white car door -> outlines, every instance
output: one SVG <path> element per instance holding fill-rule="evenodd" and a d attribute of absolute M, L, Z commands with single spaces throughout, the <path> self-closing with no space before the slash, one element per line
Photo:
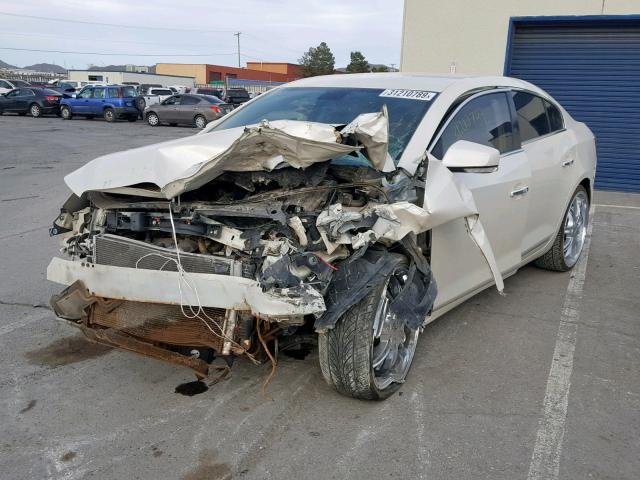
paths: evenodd
<path fill-rule="evenodd" d="M 532 173 L 529 196 L 530 204 L 522 246 L 522 254 L 524 258 L 536 253 L 553 239 L 557 232 L 558 222 L 563 216 L 567 201 L 574 181 L 567 181 L 566 174 L 571 170 L 576 158 L 576 147 L 569 132 L 564 129 L 563 119 L 559 109 L 546 100 L 529 92 L 515 90 L 512 94 L 522 147 L 530 162 Z"/>
<path fill-rule="evenodd" d="M 507 91 L 483 93 L 471 97 L 461 104 L 444 126 L 430 153 L 441 159 L 452 144 L 459 140 L 466 140 L 497 148 L 501 154 L 499 167 L 493 171 L 465 171 L 453 172 L 457 179 L 471 190 L 483 225 L 500 270 L 504 274 L 510 274 L 521 261 L 521 246 L 529 205 L 528 193 L 531 176 L 530 165 L 515 133 Z M 478 290 L 494 282 L 487 263 L 468 233 L 463 218 L 434 228 L 432 232 L 431 263 L 434 276 L 438 284 L 438 294 L 434 307 L 435 314 L 453 307 Z"/>

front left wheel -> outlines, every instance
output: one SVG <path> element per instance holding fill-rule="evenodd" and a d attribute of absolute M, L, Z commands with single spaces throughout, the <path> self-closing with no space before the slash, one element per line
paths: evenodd
<path fill-rule="evenodd" d="M 394 271 L 378 287 L 374 288 L 358 303 L 354 305 L 341 317 L 333 328 L 319 335 L 319 359 L 324 379 L 340 393 L 355 398 L 373 400 L 383 400 L 393 394 L 403 383 L 409 371 L 414 356 L 420 329 L 411 330 L 407 327 L 403 318 L 400 318 L 391 311 L 390 304 L 401 289 L 407 279 L 408 265 L 406 258 L 401 257 Z"/>
<path fill-rule="evenodd" d="M 103 114 L 105 121 L 111 123 L 115 122 L 116 118 L 116 116 L 115 111 L 111 108 L 106 108 Z"/>

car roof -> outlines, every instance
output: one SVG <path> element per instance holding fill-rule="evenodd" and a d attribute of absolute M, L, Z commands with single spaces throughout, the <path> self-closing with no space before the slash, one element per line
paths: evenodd
<path fill-rule="evenodd" d="M 331 87 L 402 89 L 425 90 L 439 93 L 454 85 L 483 86 L 498 86 L 531 87 L 529 83 L 514 78 L 499 76 L 473 76 L 451 75 L 440 75 L 425 73 L 390 72 L 384 73 L 338 74 L 305 78 L 281 86 L 280 88 L 305 87 Z"/>

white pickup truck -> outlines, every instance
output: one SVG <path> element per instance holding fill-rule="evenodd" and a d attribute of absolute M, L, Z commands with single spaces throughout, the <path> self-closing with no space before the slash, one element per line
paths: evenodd
<path fill-rule="evenodd" d="M 168 88 L 164 87 L 149 87 L 144 94 L 139 95 L 136 101 L 137 108 L 141 113 L 147 106 L 155 104 L 160 103 L 174 94 L 174 92 Z"/>

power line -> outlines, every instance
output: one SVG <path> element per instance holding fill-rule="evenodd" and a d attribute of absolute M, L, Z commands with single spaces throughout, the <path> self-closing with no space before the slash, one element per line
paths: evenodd
<path fill-rule="evenodd" d="M 50 17 L 38 16 L 34 15 L 18 14 L 6 12 L 0 12 L 0 15 L 7 16 L 48 21 L 70 23 L 99 26 L 103 26 L 134 29 L 139 30 L 143 29 L 147 30 L 172 31 L 189 32 L 218 33 L 234 33 L 234 30 L 221 30 L 201 29 L 166 27 L 159 27 L 139 25 L 132 25 L 85 21 L 81 20 Z"/>
<path fill-rule="evenodd" d="M 225 56 L 235 56 L 237 53 L 219 53 L 197 54 L 170 54 L 165 53 L 159 54 L 142 54 L 120 53 L 89 52 L 52 50 L 36 49 L 23 48 L 5 47 L 0 47 L 0 50 L 25 51 L 32 52 L 54 53 L 65 54 L 93 55 L 108 56 L 124 56 L 155 57 L 200 57 Z"/>

